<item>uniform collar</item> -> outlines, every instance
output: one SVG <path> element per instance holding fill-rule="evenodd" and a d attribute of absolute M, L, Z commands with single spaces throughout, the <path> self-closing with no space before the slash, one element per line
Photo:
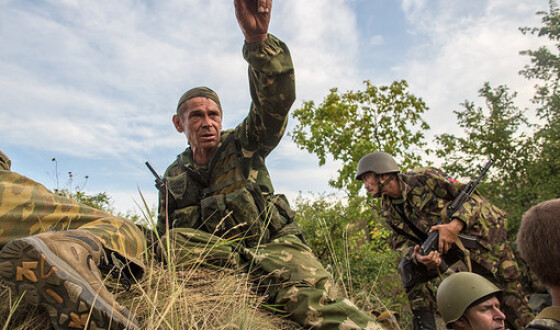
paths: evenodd
<path fill-rule="evenodd" d="M 214 153 L 206 165 L 196 165 L 193 160 L 193 154 L 192 150 L 190 146 L 186 148 L 184 152 L 180 155 L 183 165 L 192 169 L 196 171 L 204 171 L 208 169 L 208 165 L 211 163 L 215 156 L 217 149 L 218 151 L 229 134 L 233 134 L 233 129 L 229 129 L 227 130 L 221 131 L 221 135 L 220 140 L 215 149 Z"/>

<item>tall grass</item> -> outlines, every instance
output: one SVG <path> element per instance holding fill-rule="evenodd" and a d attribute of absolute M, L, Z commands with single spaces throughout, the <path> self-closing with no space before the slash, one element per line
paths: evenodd
<path fill-rule="evenodd" d="M 255 289 L 247 279 L 247 275 L 224 270 L 198 269 L 188 269 L 178 270 L 170 277 L 170 270 L 151 260 L 143 279 L 128 291 L 122 290 L 119 284 L 108 278 L 105 285 L 114 293 L 117 301 L 134 313 L 142 329 L 299 329 L 295 324 L 276 315 L 261 307 L 265 297 L 257 296 Z M 0 300 L 8 303 L 0 304 L 0 324 L 4 324 L 4 329 L 16 329 L 27 330 L 52 329 L 47 312 L 41 307 L 18 303 L 19 297 L 13 297 L 7 287 L 1 286 L 0 291 Z"/>
<path fill-rule="evenodd" d="M 118 302 L 129 309 L 136 317 L 142 329 L 291 329 L 300 329 L 299 325 L 274 312 L 274 307 L 266 304 L 266 296 L 260 295 L 258 289 L 248 274 L 236 272 L 232 270 L 204 266 L 204 260 L 193 260 L 187 264 L 175 257 L 168 247 L 165 265 L 155 258 L 152 248 L 148 246 L 146 250 L 147 265 L 145 275 L 132 286 L 129 291 L 124 291 L 120 285 L 109 276 L 105 279 L 105 284 L 114 294 Z M 344 296 L 355 302 L 366 311 L 376 315 L 394 307 L 387 303 L 387 297 L 380 298 L 378 294 L 379 281 L 388 280 L 378 273 L 372 273 L 372 285 L 365 285 L 358 291 L 352 284 L 349 259 L 355 251 L 346 250 L 342 256 L 337 252 L 336 237 L 330 237 L 328 227 L 322 224 L 323 237 L 329 257 L 320 260 L 336 260 L 331 263 L 334 276 L 342 290 L 338 290 Z M 9 303 L 0 304 L 0 324 L 4 324 L 4 329 L 52 329 L 47 312 L 41 306 L 31 306 L 19 303 L 20 297 L 13 296 L 7 287 L 0 286 L 0 299 Z M 142 203 L 141 208 L 143 226 L 151 228 L 155 227 L 155 215 L 140 193 Z M 393 324 L 393 328 L 400 329 L 399 325 Z M 164 245 L 170 246 L 169 242 L 164 241 Z"/>
<path fill-rule="evenodd" d="M 135 315 L 142 329 L 258 329 L 299 329 L 299 326 L 264 307 L 265 297 L 257 294 L 257 289 L 249 279 L 248 274 L 238 273 L 231 270 L 201 267 L 204 262 L 195 260 L 187 265 L 178 263 L 172 253 L 166 256 L 167 263 L 165 265 L 156 259 L 151 247 L 146 246 L 146 270 L 143 278 L 132 285 L 129 291 L 124 291 L 121 285 L 110 276 L 106 277 L 104 283 L 115 296 L 117 302 L 126 307 Z M 47 311 L 42 306 L 32 306 L 21 303 L 22 297 L 13 295 L 10 289 L 0 283 L 0 301 L 6 302 L 0 305 L 0 324 L 2 329 L 39 330 L 53 329 Z M 155 228 L 155 217 L 153 208 L 149 208 L 140 192 L 142 204 L 140 208 L 143 215 L 139 216 L 144 227 Z"/>

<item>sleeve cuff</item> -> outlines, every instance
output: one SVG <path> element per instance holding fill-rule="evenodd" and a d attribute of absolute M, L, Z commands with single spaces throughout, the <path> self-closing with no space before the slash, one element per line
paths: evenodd
<path fill-rule="evenodd" d="M 293 66 L 289 50 L 285 43 L 284 43 L 272 34 L 269 34 L 266 40 L 262 42 L 250 43 L 245 42 L 243 49 L 243 55 L 245 59 L 251 67 L 258 71 L 268 75 L 274 75 L 283 73 L 288 71 L 293 70 Z"/>

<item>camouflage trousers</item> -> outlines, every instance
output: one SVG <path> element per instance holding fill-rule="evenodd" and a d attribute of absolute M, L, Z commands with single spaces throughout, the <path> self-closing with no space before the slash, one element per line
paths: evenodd
<path fill-rule="evenodd" d="M 9 170 L 9 161 L 4 161 L 0 156 L 0 248 L 7 244 L 10 240 L 26 237 L 50 230 L 55 231 L 74 229 L 85 230 L 98 237 L 108 252 L 114 252 L 121 261 L 131 262 L 131 269 L 138 277 L 143 273 L 144 267 L 145 239 L 141 230 L 131 221 L 116 217 L 91 207 L 83 205 L 67 198 L 50 192 L 42 185 L 24 176 Z"/>
<path fill-rule="evenodd" d="M 501 256 L 497 255 L 476 254 L 471 257 L 472 271 L 483 276 L 500 288 L 503 292 L 502 301 L 502 309 L 506 317 L 506 319 L 512 329 L 521 329 L 531 321 L 534 316 L 526 298 L 523 294 L 522 286 L 518 280 L 520 272 L 519 266 L 515 260 L 513 252 L 508 244 L 504 244 Z M 429 282 L 419 284 L 406 292 L 409 301 L 413 310 L 424 311 L 433 311 L 437 310 L 435 298 L 435 293 L 444 276 L 435 279 Z"/>
<path fill-rule="evenodd" d="M 300 324 L 317 329 L 383 329 L 376 321 L 361 311 L 348 299 L 336 298 L 336 289 L 331 276 L 313 254 L 310 248 L 294 235 L 287 235 L 250 249 L 234 240 L 225 240 L 204 231 L 188 228 L 174 228 L 160 240 L 158 254 L 180 266 L 202 264 L 212 267 L 225 267 L 249 273 L 259 289 L 268 295 L 268 302 Z"/>

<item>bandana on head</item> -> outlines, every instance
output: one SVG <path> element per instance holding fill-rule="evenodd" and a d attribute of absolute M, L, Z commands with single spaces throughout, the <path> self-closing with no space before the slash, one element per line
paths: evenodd
<path fill-rule="evenodd" d="M 197 97 L 202 97 L 207 98 L 215 102 L 221 110 L 220 101 L 218 95 L 214 91 L 207 87 L 202 86 L 200 87 L 196 87 L 189 90 L 183 94 L 178 103 L 177 108 L 177 113 L 181 105 L 188 100 Z"/>

